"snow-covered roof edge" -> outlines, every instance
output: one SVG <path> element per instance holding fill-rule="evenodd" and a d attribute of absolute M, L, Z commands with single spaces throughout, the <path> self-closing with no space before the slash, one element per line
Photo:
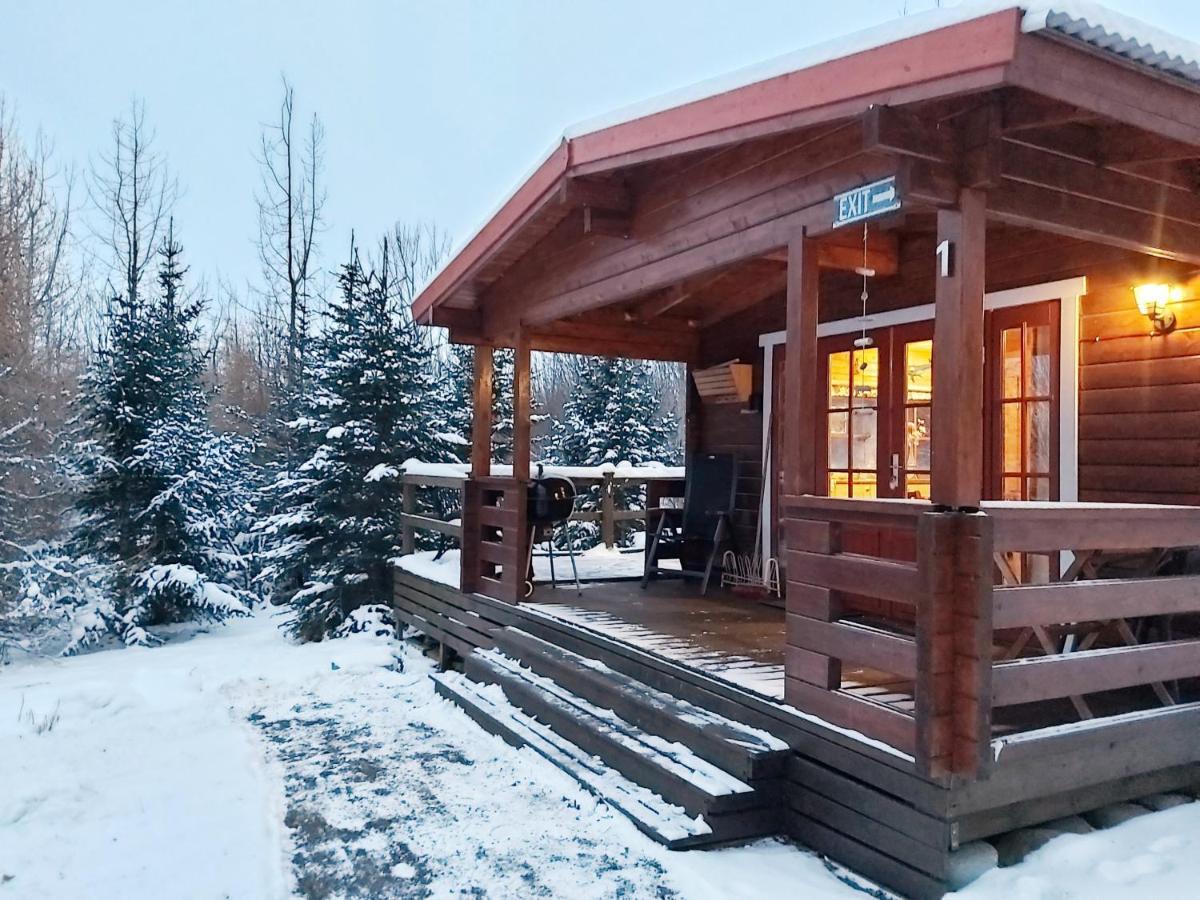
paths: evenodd
<path fill-rule="evenodd" d="M 1021 30 L 1029 34 L 1048 29 L 1142 64 L 1200 83 L 1200 45 L 1086 0 L 1061 0 L 1047 4 L 1025 4 L 1011 0 L 977 0 L 954 7 L 930 10 L 892 20 L 706 80 L 578 122 L 564 131 L 565 141 L 777 77 L 1009 9 L 1022 9 Z"/>

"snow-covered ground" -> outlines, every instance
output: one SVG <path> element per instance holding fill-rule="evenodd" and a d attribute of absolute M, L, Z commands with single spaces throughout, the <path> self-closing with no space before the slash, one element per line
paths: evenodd
<path fill-rule="evenodd" d="M 787 843 L 766 840 L 745 848 L 670 853 L 649 840 L 531 751 L 516 751 L 489 735 L 431 690 L 430 664 L 412 645 L 362 634 L 322 644 L 295 646 L 278 631 L 271 612 L 151 649 L 116 649 L 68 659 L 22 662 L 0 669 L 0 898 L 270 898 L 286 896 L 416 897 L 473 894 L 494 897 L 855 897 L 867 886 Z M 968 898 L 1188 897 L 1200 880 L 1200 804 L 1190 804 L 1090 835 L 1061 837 L 1017 867 L 992 872 L 961 895 Z"/>
<path fill-rule="evenodd" d="M 644 557 L 640 548 L 609 548 L 600 545 L 578 552 L 575 557 L 577 573 L 581 581 L 640 577 L 644 569 Z M 399 567 L 422 577 L 457 588 L 460 581 L 460 550 L 451 548 L 439 557 L 434 551 L 421 551 L 396 558 L 394 562 Z M 566 552 L 554 551 L 554 573 L 559 584 L 570 583 L 572 579 L 571 564 Z M 536 548 L 533 560 L 535 577 L 540 582 L 550 582 L 550 558 L 544 553 L 544 544 Z M 664 561 L 664 567 L 669 568 L 677 561 Z"/>

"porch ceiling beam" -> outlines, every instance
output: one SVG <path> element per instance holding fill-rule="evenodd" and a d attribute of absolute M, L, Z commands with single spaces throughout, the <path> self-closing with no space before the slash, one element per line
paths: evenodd
<path fill-rule="evenodd" d="M 643 326 L 601 327 L 589 322 L 558 322 L 546 327 L 525 332 L 530 351 L 592 355 L 674 362 L 692 362 L 699 356 L 700 338 L 697 330 L 689 327 L 668 333 L 659 329 L 649 331 Z M 452 343 L 490 346 L 494 341 L 477 330 L 450 329 L 449 337 Z M 495 341 L 497 347 L 514 347 L 517 339 L 511 337 Z"/>
<path fill-rule="evenodd" d="M 818 264 L 820 268 L 845 271 L 856 271 L 864 266 L 864 252 L 861 228 L 854 227 L 836 231 L 818 240 Z M 899 269 L 899 242 L 896 233 L 875 229 L 868 232 L 865 260 L 866 267 L 873 269 L 876 275 L 881 277 L 897 274 Z M 787 263 L 787 250 L 778 250 L 768 254 L 763 258 L 782 263 Z"/>
<path fill-rule="evenodd" d="M 759 303 L 786 290 L 787 284 L 787 272 L 785 266 L 776 271 L 763 276 L 731 293 L 723 302 L 716 302 L 700 321 L 700 328 L 708 328 L 716 324 L 755 306 Z"/>
<path fill-rule="evenodd" d="M 988 199 L 988 218 L 1004 223 L 1048 231 L 1072 237 L 1109 244 L 1138 252 L 1200 265 L 1200 227 L 1089 198 L 1006 179 L 1002 189 L 990 193 Z"/>
<path fill-rule="evenodd" d="M 624 183 L 613 179 L 591 178 L 568 178 L 564 179 L 559 189 L 558 199 L 560 204 L 569 208 L 582 208 L 615 213 L 628 213 L 632 205 L 630 192 Z"/>
<path fill-rule="evenodd" d="M 1077 47 L 1043 35 L 1027 34 L 1018 37 L 1015 56 L 1006 73 L 1008 83 L 1051 98 L 1186 144 L 1200 145 L 1200 93 L 1194 87 L 1166 77 L 1149 76 L 1144 68 L 1131 66 L 1096 54 L 1079 52 Z"/>
<path fill-rule="evenodd" d="M 1063 102 L 1025 91 L 1007 91 L 1002 102 L 1002 127 L 1007 134 L 1029 129 L 1092 122 L 1099 118 L 1097 113 Z"/>
<path fill-rule="evenodd" d="M 764 195 L 754 196 L 651 240 L 640 241 L 605 258 L 591 270 L 593 274 L 575 273 L 576 287 L 542 288 L 542 296 L 524 305 L 514 296 L 504 298 L 510 302 L 489 304 L 484 311 L 484 329 L 491 335 L 513 330 L 520 323 L 534 328 L 559 319 L 571 317 L 625 298 L 670 286 L 678 281 L 765 254 L 786 243 L 798 229 L 805 227 L 827 234 L 833 220 L 832 196 L 838 192 L 898 172 L 896 161 L 867 154 L 860 154 Z"/>

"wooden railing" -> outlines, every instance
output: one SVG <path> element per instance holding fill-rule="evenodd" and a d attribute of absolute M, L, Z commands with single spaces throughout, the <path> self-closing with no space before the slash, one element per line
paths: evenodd
<path fill-rule="evenodd" d="M 514 563 L 507 547 L 511 541 L 520 554 L 527 554 L 528 531 L 524 524 L 524 487 L 511 478 L 465 479 L 457 476 L 402 474 L 402 547 L 405 554 L 417 550 L 417 533 L 423 530 L 441 534 L 455 541 L 462 549 L 462 589 L 480 591 L 500 599 L 517 600 L 524 595 L 524 572 L 515 580 L 525 555 L 519 555 Z M 684 480 L 675 477 L 624 474 L 618 471 L 594 477 L 572 477 L 577 489 L 599 486 L 600 509 L 573 511 L 571 521 L 599 522 L 601 540 L 609 547 L 616 545 L 618 524 L 639 521 L 649 528 L 649 518 L 663 497 L 681 495 Z M 459 521 L 441 519 L 428 514 L 430 504 L 421 502 L 422 490 L 456 491 L 458 495 L 456 506 L 462 513 Z M 647 501 L 644 509 L 623 510 L 616 508 L 615 495 L 618 486 L 646 485 Z M 502 575 L 508 562 L 508 578 Z M 516 518 L 509 513 L 520 508 Z M 475 537 L 464 542 L 464 535 Z"/>
<path fill-rule="evenodd" d="M 997 708 L 1042 701 L 1069 699 L 1079 720 L 1103 719 L 1086 695 L 1143 687 L 1162 707 L 1176 706 L 1179 698 L 1169 683 L 1200 676 L 1200 638 L 1173 638 L 1166 616 L 1200 612 L 1200 575 L 1158 575 L 1174 548 L 1200 547 L 1200 510 L 1190 508 L 1087 504 L 1051 505 L 999 504 L 987 507 L 995 525 L 993 553 L 1001 582 L 994 590 L 994 624 L 1003 652 L 992 673 L 992 704 Z M 1056 555 L 1069 551 L 1053 570 L 1051 580 L 1031 584 L 1006 560 L 1018 554 Z M 1035 736 L 1024 740 L 1027 749 Z"/>
<path fill-rule="evenodd" d="M 1200 638 L 1174 636 L 1159 617 L 1200 612 L 1200 575 L 1157 575 L 1168 548 L 1200 546 L 1200 510 L 1191 508 L 1092 504 L 988 503 L 980 513 L 940 512 L 923 502 L 785 497 L 788 594 L 786 697 L 789 703 L 913 755 L 920 770 L 934 776 L 979 777 L 1004 747 L 1009 758 L 1062 751 L 1063 741 L 1103 740 L 1144 720 L 1146 729 L 1178 730 L 1174 722 L 1200 718 L 1200 704 L 1182 704 L 1173 682 L 1200 677 Z M 866 596 L 913 611 L 890 622 L 846 621 L 852 598 Z M 1037 704 L 1037 729 L 993 739 L 993 718 L 1018 704 Z M 1102 717 L 1086 695 L 1143 687 L 1142 694 L 1107 703 Z M 1065 721 L 1046 703 L 1070 699 L 1076 716 Z M 864 527 L 882 535 L 875 553 L 862 553 Z M 901 548 L 904 559 L 883 557 L 887 547 Z M 1083 721 L 1086 727 L 1057 728 L 1066 721 Z M 1153 703 L 1174 709 L 1154 713 Z M 1028 583 L 1035 572 L 1044 583 Z"/>

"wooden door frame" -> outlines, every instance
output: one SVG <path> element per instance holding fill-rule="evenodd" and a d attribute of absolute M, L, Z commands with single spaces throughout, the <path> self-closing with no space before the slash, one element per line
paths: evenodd
<path fill-rule="evenodd" d="M 1060 303 L 1059 339 L 1060 343 L 1059 496 L 1062 502 L 1078 501 L 1078 441 L 1079 319 L 1080 299 L 1087 291 L 1087 278 L 1082 276 L 985 294 L 985 311 L 1058 299 Z M 760 334 L 759 344 L 763 351 L 763 454 L 767 454 L 770 443 L 769 430 L 773 418 L 772 399 L 773 348 L 786 342 L 786 330 Z M 880 328 L 934 319 L 934 305 L 930 303 L 871 315 L 873 327 Z M 817 331 L 818 338 L 857 330 L 860 326 L 858 316 L 821 323 Z M 770 492 L 766 492 L 761 505 L 764 534 L 770 533 L 776 515 Z M 764 568 L 770 552 L 771 541 L 763 541 Z M 764 461 L 767 466 L 774 467 L 769 455 Z"/>

